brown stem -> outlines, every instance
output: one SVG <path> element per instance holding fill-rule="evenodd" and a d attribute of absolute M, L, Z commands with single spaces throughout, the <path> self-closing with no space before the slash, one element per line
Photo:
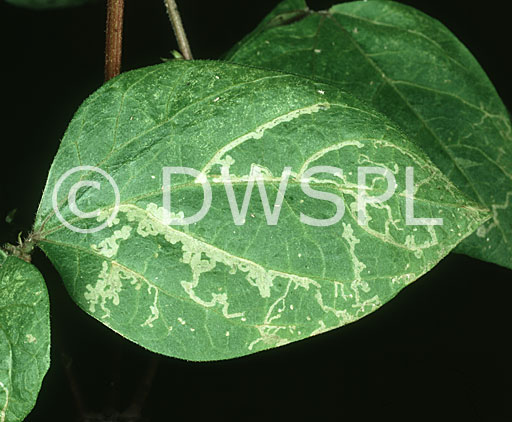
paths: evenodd
<path fill-rule="evenodd" d="M 120 74 L 121 67 L 122 47 L 123 20 L 124 4 L 124 0 L 108 0 L 107 5 L 106 37 L 105 60 L 105 82 Z"/>
<path fill-rule="evenodd" d="M 180 15 L 178 9 L 177 5 L 175 0 L 165 0 L 165 3 L 170 20 L 178 43 L 179 48 L 184 59 L 189 60 L 193 59 L 192 53 L 190 47 Z"/>

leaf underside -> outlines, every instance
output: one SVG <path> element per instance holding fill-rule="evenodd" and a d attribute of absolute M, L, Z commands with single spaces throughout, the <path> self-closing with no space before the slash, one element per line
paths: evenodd
<path fill-rule="evenodd" d="M 48 295 L 44 281 L 38 270 L 32 265 L 14 257 L 8 257 L 4 260 L 0 255 L 0 415 L 0 421 L 5 422 L 22 421 L 34 406 L 44 377 L 49 367 L 50 337 L 49 306 Z"/>
<path fill-rule="evenodd" d="M 492 84 L 474 57 L 450 31 L 438 21 L 408 6 L 389 1 L 350 2 L 336 5 L 328 11 L 303 13 L 307 7 L 304 0 L 283 1 L 278 7 L 257 29 L 238 44 L 226 57 L 233 62 L 263 67 L 311 77 L 337 86 L 370 104 L 396 122 L 460 190 L 492 211 L 493 217 L 459 245 L 456 251 L 512 269 L 512 127 L 508 113 Z M 286 16 L 288 23 L 273 26 L 272 22 L 279 22 L 279 16 Z"/>
<path fill-rule="evenodd" d="M 82 104 L 67 130 L 53 164 L 34 227 L 43 238 L 40 245 L 61 274 L 71 296 L 81 308 L 123 336 L 155 352 L 190 360 L 214 360 L 238 357 L 312 336 L 356 320 L 378 308 L 434 265 L 487 218 L 489 214 L 462 195 L 413 143 L 384 116 L 334 87 L 296 76 L 220 62 L 175 61 L 126 73 L 103 86 Z M 116 219 L 102 231 L 85 235 L 66 229 L 54 215 L 51 196 L 57 180 L 68 170 L 79 165 L 97 166 L 111 175 L 119 187 L 121 203 Z M 202 171 L 211 185 L 213 201 L 209 213 L 198 223 L 187 226 L 167 226 L 162 223 L 162 167 L 185 166 Z M 96 173 L 75 173 L 60 186 L 58 201 L 63 218 L 82 229 L 96 227 L 112 213 L 114 196 L 106 181 Z M 277 226 L 267 225 L 258 190 L 255 186 L 244 226 L 234 224 L 223 184 L 218 180 L 222 166 L 229 168 L 237 201 L 241 204 L 252 166 L 262 167 L 263 181 L 272 207 L 284 167 L 292 170 Z M 369 225 L 358 226 L 355 211 L 358 166 L 389 167 L 396 177 L 396 195 L 381 205 L 368 206 Z M 300 212 L 321 220 L 335 215 L 335 205 L 305 196 L 298 181 L 307 169 L 319 165 L 340 167 L 343 175 L 316 174 L 310 187 L 343 197 L 346 213 L 340 222 L 328 227 L 307 226 L 299 221 Z M 203 200 L 203 189 L 188 176 L 175 175 L 171 178 L 172 212 L 182 211 L 186 217 L 197 213 Z M 407 226 L 404 221 L 405 167 L 413 166 L 417 182 L 415 215 L 429 218 L 443 217 L 443 226 Z M 102 209 L 98 219 L 81 220 L 72 214 L 66 202 L 66 193 L 79 179 L 102 182 L 102 189 L 82 188 L 77 196 L 77 207 L 84 212 Z M 387 186 L 382 177 L 369 178 L 369 196 L 381 195 Z"/>

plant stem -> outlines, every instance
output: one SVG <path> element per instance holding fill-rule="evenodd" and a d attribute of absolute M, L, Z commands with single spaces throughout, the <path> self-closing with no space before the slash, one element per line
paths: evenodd
<path fill-rule="evenodd" d="M 165 0 L 165 3 L 170 20 L 178 43 L 179 48 L 184 59 L 189 60 L 193 59 L 192 53 L 190 47 L 180 15 L 178 9 L 177 5 L 175 0 Z"/>
<path fill-rule="evenodd" d="M 40 238 L 38 233 L 32 233 L 24 240 L 21 239 L 21 233 L 19 233 L 18 238 L 18 245 L 7 244 L 3 246 L 3 249 L 0 254 L 3 257 L 7 251 L 7 255 L 12 255 L 17 257 L 29 263 L 31 262 L 31 255 L 34 249 L 36 244 Z"/>
<path fill-rule="evenodd" d="M 105 60 L 105 82 L 120 74 L 121 67 L 122 47 L 123 20 L 124 6 L 124 0 L 108 0 L 107 5 L 106 37 Z"/>

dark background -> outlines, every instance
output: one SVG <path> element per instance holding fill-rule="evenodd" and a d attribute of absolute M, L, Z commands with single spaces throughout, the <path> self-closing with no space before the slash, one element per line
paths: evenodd
<path fill-rule="evenodd" d="M 298 343 L 235 360 L 207 363 L 193 363 L 165 357 L 156 360 L 153 354 L 124 339 L 81 311 L 71 302 L 56 271 L 40 251 L 35 253 L 34 261 L 47 280 L 52 310 L 52 363 L 37 404 L 27 421 L 74 421 L 77 413 L 64 363 L 70 361 L 74 380 L 79 384 L 85 405 L 97 413 L 112 406 L 123 409 L 130 404 L 150 366 L 159 363 L 144 412 L 149 421 L 214 418 L 245 420 L 289 418 L 298 420 L 323 418 L 360 421 L 386 417 L 411 420 L 492 421 L 512 420 L 512 384 L 510 330 L 512 295 L 512 271 L 458 255 L 451 255 L 378 311 L 356 323 Z M 68 123 L 82 100 L 102 84 L 105 9 L 103 0 L 93 4 L 66 10 L 35 12 L 0 3 L 1 116 L 0 147 L 0 244 L 15 241 L 19 231 L 29 231 L 46 179 L 46 175 Z M 507 2 L 492 0 L 484 1 L 405 1 L 445 23 L 477 57 L 508 107 L 512 108 L 512 67 L 509 61 L 511 33 L 510 16 L 505 9 Z M 254 27 L 279 1 L 180 0 L 181 11 L 195 58 L 217 58 Z M 155 64 L 177 47 L 161 0 L 126 0 L 124 70 Z M 310 8 L 322 9 L 336 2 L 309 0 Z M 18 209 L 12 224 L 5 223 L 5 215 L 14 208 Z"/>

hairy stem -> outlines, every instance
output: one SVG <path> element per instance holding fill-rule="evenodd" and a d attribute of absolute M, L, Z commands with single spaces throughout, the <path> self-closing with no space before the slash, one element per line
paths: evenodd
<path fill-rule="evenodd" d="M 121 69 L 122 47 L 123 20 L 124 6 L 124 0 L 108 0 L 107 5 L 106 37 L 105 58 L 105 82 L 120 74 Z"/>
<path fill-rule="evenodd" d="M 167 10 L 181 53 L 186 60 L 192 60 L 193 58 L 189 43 L 188 41 L 178 8 L 175 0 L 165 0 L 165 3 Z"/>
<path fill-rule="evenodd" d="M 40 240 L 39 233 L 32 232 L 24 241 L 21 237 L 21 233 L 19 233 L 18 238 L 18 245 L 7 244 L 3 246 L 3 250 L 1 251 L 0 256 L 4 257 L 5 254 L 12 255 L 17 257 L 27 262 L 31 263 L 31 255 L 34 249 L 36 244 Z"/>

